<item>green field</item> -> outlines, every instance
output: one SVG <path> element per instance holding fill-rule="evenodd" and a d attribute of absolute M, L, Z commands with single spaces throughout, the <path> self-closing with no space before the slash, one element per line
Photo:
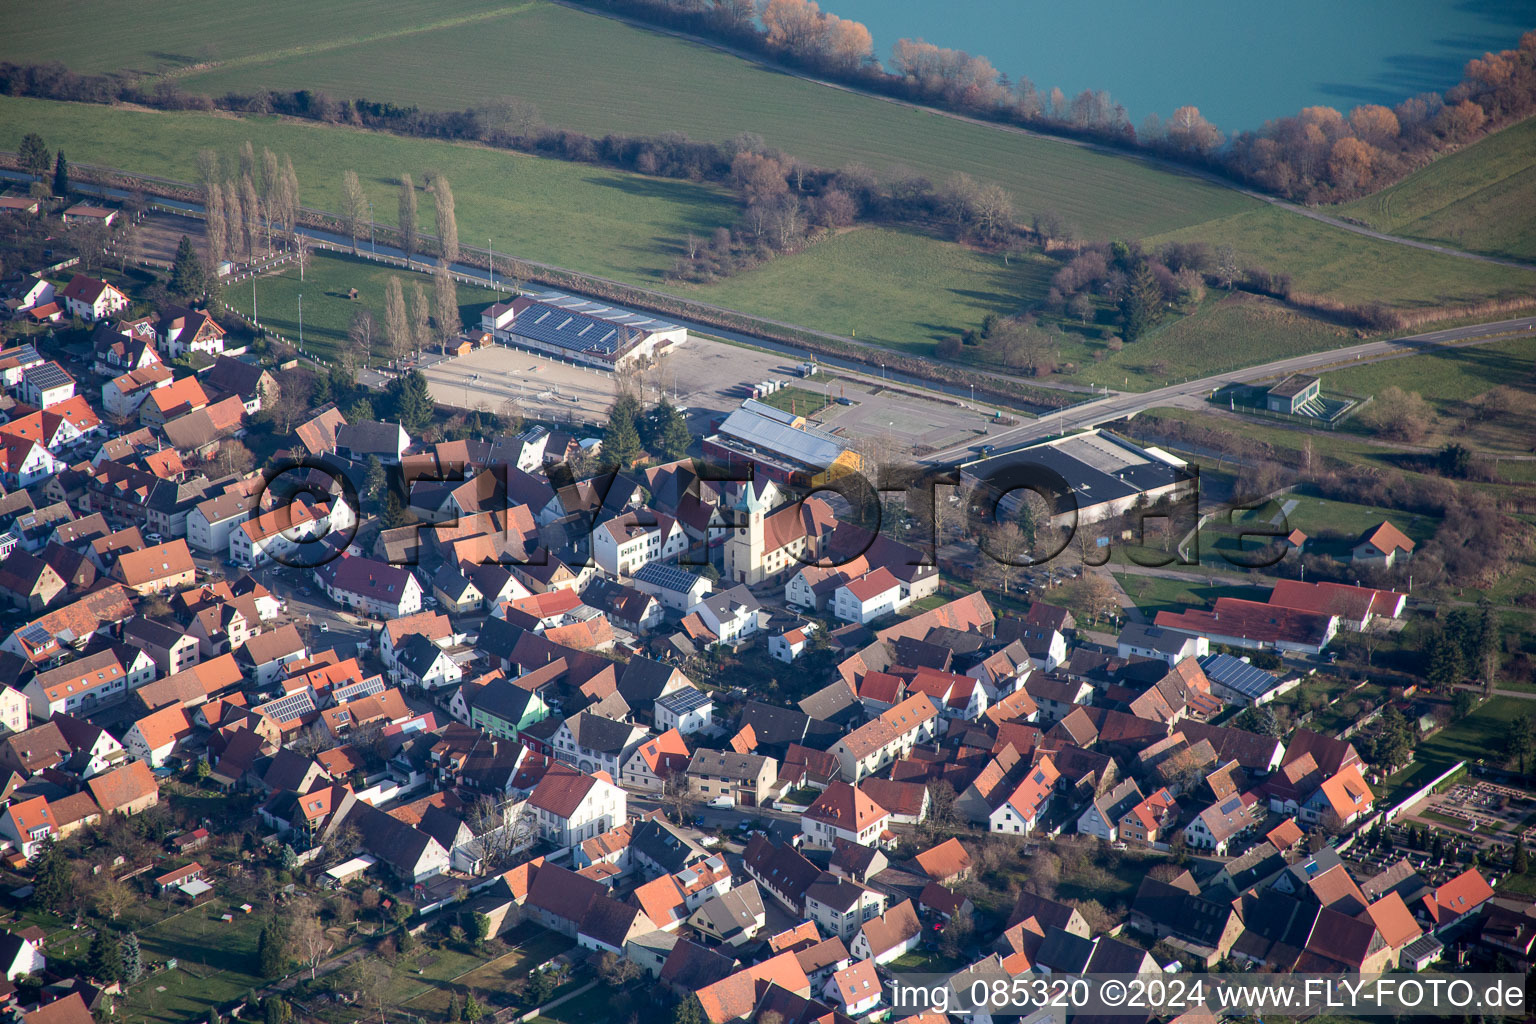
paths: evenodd
<path fill-rule="evenodd" d="M 1149 622 L 1160 611 L 1181 611 L 1187 608 L 1210 608 L 1219 597 L 1233 597 L 1248 600 L 1263 600 L 1267 598 L 1266 590 L 1260 587 L 1221 584 L 1205 585 L 1174 579 L 1130 573 L 1116 573 L 1115 577 L 1130 598 L 1147 615 Z"/>
<path fill-rule="evenodd" d="M 1358 342 L 1355 332 L 1283 306 L 1278 301 L 1241 292 L 1227 295 L 1215 291 L 1192 315 L 1175 319 L 1118 352 L 1110 352 L 1100 337 L 1087 337 L 1075 322 L 1066 322 L 1060 351 L 1063 361 L 1076 363 L 1076 371 L 1058 374 L 1063 379 L 1124 390 L 1145 390 L 1164 386 L 1170 382 L 1236 369 L 1258 362 L 1321 351 Z M 1111 326 L 1100 333 L 1115 331 Z"/>
<path fill-rule="evenodd" d="M 1446 243 L 1471 251 L 1526 260 L 1536 259 L 1536 223 L 1530 212 L 1536 205 L 1536 118 L 1531 118 L 1487 137 L 1469 147 L 1439 159 L 1385 190 L 1336 208 L 1338 215 L 1359 219 L 1376 229 L 1416 238 Z"/>
<path fill-rule="evenodd" d="M 1294 492 L 1276 499 L 1285 505 L 1294 500 L 1297 504 L 1286 515 L 1286 524 L 1292 529 L 1299 529 L 1313 538 L 1325 532 L 1357 537 L 1384 520 L 1389 520 L 1418 544 L 1431 539 L 1439 524 L 1438 518 L 1373 506 L 1337 501 Z"/>
<path fill-rule="evenodd" d="M 323 89 L 338 98 L 362 96 L 452 111 L 506 95 L 534 102 L 548 123 L 597 135 L 683 133 L 692 138 L 725 140 L 745 130 L 806 161 L 835 168 L 856 162 L 882 173 L 901 167 L 941 181 L 957 171 L 1004 185 L 1024 214 L 1053 209 L 1092 237 L 1140 236 L 1254 208 L 1255 203 L 1232 190 L 1132 159 L 1103 155 L 1071 144 L 982 126 L 823 86 L 733 57 L 715 49 L 551 3 L 509 5 L 503 17 L 354 44 L 345 43 L 298 54 L 275 45 L 270 56 L 182 77 L 186 89 L 211 94 L 262 87 Z"/>
<path fill-rule="evenodd" d="M 299 296 L 303 295 L 303 338 L 305 351 L 332 360 L 358 310 L 366 307 L 372 311 L 379 328 L 375 336 L 374 362 L 388 361 L 389 355 L 382 336 L 384 293 L 390 276 L 399 276 L 409 305 L 412 300 L 412 283 L 419 280 L 432 300 L 432 281 L 424 276 L 350 257 L 316 253 L 300 282 L 298 268 L 289 262 L 279 273 L 255 279 L 256 310 L 264 326 L 295 343 L 299 336 Z M 486 289 L 460 284 L 456 285 L 462 323 L 477 324 L 481 310 L 495 300 L 495 295 Z M 252 287 L 250 281 L 229 287 L 222 298 L 230 307 L 249 317 L 252 311 Z M 351 288 L 358 289 L 358 300 L 347 297 Z"/>
<path fill-rule="evenodd" d="M 351 0 L 322 4 L 294 2 L 223 6 L 214 23 L 204 0 L 114 0 L 108 5 L 95 0 L 66 0 L 52 5 L 8 5 L 5 32 L 0 38 L 0 60 L 43 63 L 57 61 L 81 72 L 133 71 L 149 75 L 208 63 L 221 65 L 275 52 L 309 50 L 355 42 L 382 34 L 460 23 L 463 19 L 504 12 L 510 6 L 500 0 L 433 0 L 433 20 L 424 24 L 421 4 L 402 0 Z"/>
<path fill-rule="evenodd" d="M 1239 267 L 1256 266 L 1291 274 L 1295 292 L 1321 296 L 1343 303 L 1379 303 L 1409 309 L 1478 302 L 1493 297 L 1527 296 L 1536 285 L 1536 272 L 1497 265 L 1376 240 L 1302 217 L 1277 207 L 1267 206 L 1148 239 L 1149 246 L 1172 240 L 1205 242 L 1213 246 L 1229 245 L 1237 252 Z"/>
<path fill-rule="evenodd" d="M 25 131 L 39 130 L 50 143 L 65 148 L 72 163 L 97 163 L 185 180 L 197 178 L 197 150 L 210 147 L 232 159 L 243 140 L 292 157 L 305 206 L 339 210 L 342 172 L 357 169 L 379 222 L 395 223 L 399 173 L 412 172 L 419 185 L 424 171 L 441 168 L 453 185 L 461 241 L 483 247 L 489 237 L 497 250 L 629 282 L 655 284 L 673 264 L 689 231 L 703 235 L 735 218 L 735 202 L 722 190 L 692 183 L 655 179 L 473 146 L 403 138 L 386 134 L 264 117 L 238 118 L 189 113 L 160 113 L 4 97 L 0 99 L 0 149 L 15 149 Z M 420 215 L 428 231 L 432 221 L 431 196 L 419 196 Z"/>
<path fill-rule="evenodd" d="M 800 324 L 918 354 L 925 354 L 939 338 L 976 326 L 989 311 L 1016 312 L 1028 298 L 1043 293 L 1056 264 L 1043 257 L 1014 259 L 1006 266 L 1001 257 L 946 243 L 919 232 L 866 227 L 822 239 L 793 257 L 781 257 L 756 270 L 701 288 L 676 283 L 668 288 L 679 294 L 761 316 Z"/>
<path fill-rule="evenodd" d="M 1477 345 L 1442 348 L 1430 353 L 1403 357 L 1324 373 L 1324 387 L 1358 395 L 1372 395 L 1389 386 L 1420 393 L 1432 404 L 1441 405 L 1468 400 L 1502 384 L 1519 385 L 1536 373 L 1536 337 L 1525 335 Z"/>

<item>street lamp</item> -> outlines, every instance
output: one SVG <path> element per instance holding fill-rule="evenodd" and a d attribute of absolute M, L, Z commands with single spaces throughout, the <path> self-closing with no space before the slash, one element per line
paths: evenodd
<path fill-rule="evenodd" d="M 488 238 L 487 252 L 491 289 L 494 293 L 496 289 L 494 273 L 494 253 L 491 245 L 492 239 Z"/>
<path fill-rule="evenodd" d="M 374 234 L 374 222 L 373 201 L 369 200 L 370 229 L 370 248 L 371 254 L 376 256 L 376 248 Z"/>
<path fill-rule="evenodd" d="M 298 293 L 298 339 L 300 351 L 302 349 L 303 342 L 302 329 L 302 293 Z"/>

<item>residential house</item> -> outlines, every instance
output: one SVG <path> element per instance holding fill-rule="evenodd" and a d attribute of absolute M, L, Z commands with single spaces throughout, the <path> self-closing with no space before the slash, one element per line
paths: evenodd
<path fill-rule="evenodd" d="M 642 726 L 619 722 L 584 710 L 564 720 L 553 734 L 551 745 L 556 759 L 586 773 L 602 771 L 611 779 L 621 777 L 621 767 L 649 735 Z"/>
<path fill-rule="evenodd" d="M 178 746 L 196 733 L 195 726 L 183 708 L 177 704 L 151 713 L 137 720 L 128 730 L 124 737 L 124 745 L 130 754 L 155 768 L 163 767 L 177 752 Z"/>
<path fill-rule="evenodd" d="M 593 775 L 561 769 L 548 771 L 529 795 L 528 805 L 534 813 L 541 837 L 557 848 L 564 849 L 606 832 L 626 820 L 626 797 L 624 791 L 616 786 L 602 773 Z"/>
<path fill-rule="evenodd" d="M 864 846 L 882 846 L 891 841 L 889 812 L 866 794 L 841 780 L 832 782 L 801 815 L 801 830 L 811 845 L 831 849 L 839 839 Z"/>
<path fill-rule="evenodd" d="M 64 306 L 69 314 L 91 322 L 97 321 L 126 309 L 130 304 L 128 297 L 121 291 L 107 282 L 81 274 L 76 274 L 71 279 L 62 294 Z"/>
<path fill-rule="evenodd" d="M 1384 521 L 1364 532 L 1351 549 L 1351 560 L 1353 564 L 1374 565 L 1389 568 L 1399 562 L 1411 559 L 1416 543 L 1389 521 Z"/>
<path fill-rule="evenodd" d="M 640 567 L 655 561 L 668 561 L 682 554 L 689 546 L 688 537 L 676 520 L 665 514 L 648 509 L 627 511 L 598 525 L 591 534 L 592 556 L 598 567 L 610 576 L 623 578 L 632 576 Z"/>
<path fill-rule="evenodd" d="M 136 594 L 143 595 L 181 589 L 192 584 L 195 579 L 196 568 L 186 541 L 179 539 L 120 554 L 113 568 L 113 575 Z"/>
<path fill-rule="evenodd" d="M 761 629 L 767 616 L 756 599 L 744 585 L 739 584 L 729 589 L 706 596 L 690 610 L 690 616 L 697 615 L 706 629 L 713 635 L 717 642 L 729 645 L 755 634 Z"/>
<path fill-rule="evenodd" d="M 700 748 L 694 752 L 686 770 L 689 789 L 711 804 L 738 807 L 759 807 L 765 804 L 778 777 L 778 762 L 773 758 L 758 754 Z"/>
<path fill-rule="evenodd" d="M 882 965 L 898 958 L 921 943 L 923 932 L 912 900 L 904 900 L 861 924 L 849 947 L 850 953 L 856 958 Z"/>
<path fill-rule="evenodd" d="M 1109 842 L 1119 841 L 1119 824 L 1131 811 L 1145 799 L 1134 780 L 1126 779 L 1109 791 L 1095 798 L 1077 819 L 1077 828 L 1079 833 L 1093 836 Z"/>
<path fill-rule="evenodd" d="M 931 742 L 939 736 L 944 723 L 939 707 L 927 695 L 915 693 L 836 741 L 829 749 L 838 759 L 843 780 L 856 783 L 867 776 L 881 770 L 894 761 L 909 756 L 917 744 Z"/>
<path fill-rule="evenodd" d="M 345 608 L 370 616 L 388 619 L 400 618 L 421 611 L 423 591 L 413 574 L 406 568 L 392 566 L 366 558 L 345 555 L 315 569 L 314 576 L 331 600 Z"/>
<path fill-rule="evenodd" d="M 1050 756 L 1042 756 L 1025 774 L 1021 780 L 993 807 L 988 818 L 989 831 L 1010 834 L 1028 834 L 1033 831 L 1047 806 L 1060 774 Z"/>
<path fill-rule="evenodd" d="M 142 651 L 132 648 L 121 649 L 109 647 L 34 675 L 22 689 L 34 717 L 44 721 L 57 712 L 85 715 L 102 706 L 123 700 L 131 691 L 154 679 L 156 670 L 152 659 Z"/>
<path fill-rule="evenodd" d="M 661 792 L 669 785 L 674 777 L 687 772 L 691 755 L 681 734 L 674 727 L 640 744 L 624 763 L 619 779 L 625 787 L 639 789 L 649 792 Z"/>

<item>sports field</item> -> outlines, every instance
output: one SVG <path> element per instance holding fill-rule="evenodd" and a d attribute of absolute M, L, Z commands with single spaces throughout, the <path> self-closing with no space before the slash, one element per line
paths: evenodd
<path fill-rule="evenodd" d="M 1379 230 L 1450 244 L 1470 251 L 1536 261 L 1536 221 L 1530 214 L 1536 207 L 1536 118 L 1530 118 L 1436 161 L 1381 192 L 1336 208 L 1339 215 L 1356 218 Z"/>
<path fill-rule="evenodd" d="M 431 302 L 433 282 L 426 276 L 353 258 L 316 253 L 306 269 L 303 282 L 294 263 L 286 264 L 280 272 L 254 279 L 255 308 L 264 326 L 292 341 L 298 341 L 300 295 L 303 308 L 303 338 L 305 351 L 333 360 L 345 340 L 355 314 L 364 307 L 372 312 L 379 326 L 374 339 L 373 363 L 389 360 L 382 330 L 385 290 L 390 276 L 400 277 L 408 303 L 413 300 L 412 282 L 421 282 Z M 462 284 L 456 285 L 462 323 L 478 324 L 480 312 L 496 298 L 489 290 Z M 253 281 L 228 286 L 223 296 L 224 302 L 246 316 L 252 313 Z M 358 299 L 348 298 L 350 288 L 358 291 Z"/>

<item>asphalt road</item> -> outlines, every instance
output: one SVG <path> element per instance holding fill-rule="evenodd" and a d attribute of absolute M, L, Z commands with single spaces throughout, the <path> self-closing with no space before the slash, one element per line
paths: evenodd
<path fill-rule="evenodd" d="M 287 602 L 287 609 L 276 621 L 263 627 L 269 630 L 290 622 L 296 625 L 310 650 L 327 649 L 350 643 L 366 649 L 373 643 L 374 632 L 369 621 L 337 610 L 316 586 L 309 571 L 279 566 L 254 569 L 250 574 L 276 597 Z M 212 572 L 215 579 L 237 578 L 241 571 L 223 565 L 221 560 L 193 552 L 196 565 Z M 343 653 L 350 655 L 350 651 L 343 648 Z"/>
<path fill-rule="evenodd" d="M 1432 351 L 1451 344 L 1487 340 L 1517 332 L 1536 332 L 1536 316 L 1464 326 L 1389 340 L 1381 340 L 1296 357 L 1191 380 L 1148 392 L 1116 394 L 1054 413 L 991 436 L 987 441 L 999 450 L 1067 432 L 1090 427 L 1191 398 L 1201 398 L 1226 385 L 1256 381 L 1348 363 L 1363 363 Z M 930 454 L 924 462 L 940 464 L 971 455 L 973 448 L 967 443 Z"/>

